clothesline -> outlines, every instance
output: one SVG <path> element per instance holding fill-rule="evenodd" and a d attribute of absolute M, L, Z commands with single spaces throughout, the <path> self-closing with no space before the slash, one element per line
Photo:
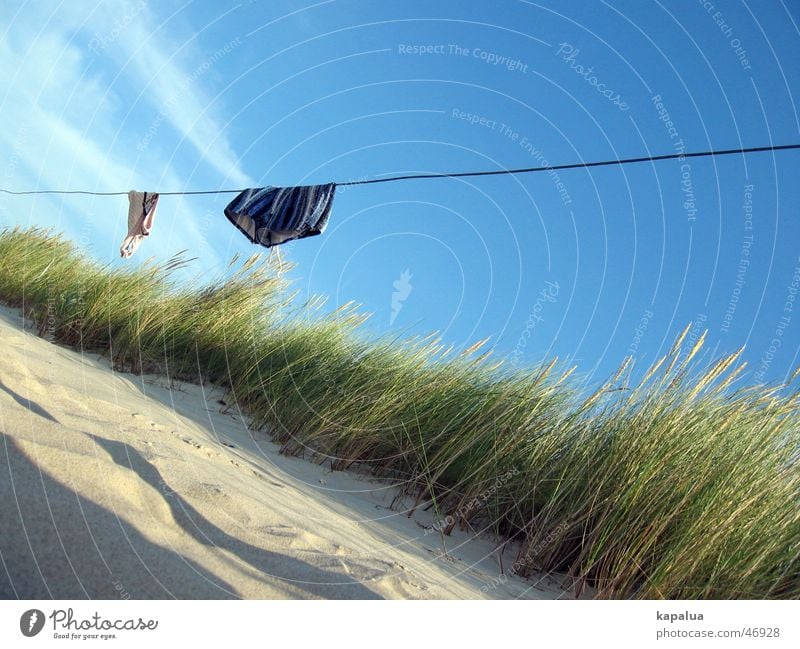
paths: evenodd
<path fill-rule="evenodd" d="M 291 241 L 321 234 L 325 230 L 332 207 L 336 187 L 381 183 L 413 179 L 450 178 L 516 174 L 615 165 L 672 159 L 680 159 L 794 149 L 800 149 L 800 144 L 770 146 L 687 153 L 680 153 L 603 161 L 487 171 L 415 174 L 314 185 L 279 187 L 271 186 L 256 188 L 168 192 L 136 191 L 97 192 L 81 190 L 43 190 L 15 191 L 0 188 L 0 192 L 17 195 L 44 194 L 81 194 L 103 196 L 128 195 L 128 233 L 120 249 L 120 256 L 127 258 L 134 254 L 144 239 L 148 238 L 152 230 L 156 210 L 160 197 L 166 195 L 193 195 L 234 193 L 238 195 L 224 208 L 224 215 L 250 242 L 269 248 Z"/>
<path fill-rule="evenodd" d="M 665 160 L 752 153 L 796 149 L 800 149 L 800 144 L 790 144 L 712 151 L 681 153 L 591 162 L 574 163 L 558 165 L 507 169 L 464 172 L 432 173 L 392 176 L 384 178 L 367 179 L 330 183 L 337 187 L 382 183 L 406 180 L 489 176 L 494 175 L 508 175 L 605 166 Z M 98 192 L 83 190 L 42 190 L 16 191 L 0 188 L 0 192 L 15 195 L 60 194 L 73 194 L 103 196 L 111 196 L 128 195 L 128 191 Z M 173 195 L 196 195 L 240 193 L 245 189 L 219 189 L 215 190 L 158 192 L 160 196 Z"/>

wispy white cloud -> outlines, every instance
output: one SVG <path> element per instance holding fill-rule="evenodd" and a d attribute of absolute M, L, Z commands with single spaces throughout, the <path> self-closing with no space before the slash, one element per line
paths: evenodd
<path fill-rule="evenodd" d="M 131 15 L 135 9 L 135 18 L 121 25 L 117 31 L 106 32 L 115 36 L 114 42 L 104 47 L 99 42 L 100 52 L 115 62 L 123 77 L 132 77 L 138 90 L 136 101 L 148 103 L 158 112 L 148 125 L 150 131 L 155 123 L 160 130 L 166 122 L 181 138 L 192 145 L 203 162 L 218 172 L 224 181 L 243 186 L 252 185 L 252 180 L 241 168 L 239 160 L 225 133 L 228 122 L 221 114 L 221 102 L 217 93 L 210 89 L 209 71 L 226 57 L 233 53 L 241 43 L 239 36 L 211 48 L 199 49 L 198 41 L 208 29 L 236 9 L 230 9 L 198 30 L 182 29 L 178 18 L 160 22 L 142 3 L 117 3 L 103 4 L 103 21 L 108 25 L 119 21 L 119 15 Z M 94 38 L 104 38 L 103 32 L 95 32 Z M 152 144 L 153 137 L 146 141 L 148 150 Z M 146 132 L 137 144 L 148 137 Z"/>
<path fill-rule="evenodd" d="M 226 122 L 214 91 L 205 87 L 212 79 L 196 72 L 196 62 L 205 60 L 190 36 L 183 40 L 184 46 L 167 46 L 165 38 L 153 38 L 161 24 L 148 6 L 137 1 L 103 3 L 90 12 L 74 12 L 74 5 L 60 8 L 58 15 L 48 17 L 49 5 L 17 15 L 12 23 L 10 14 L 3 16 L 8 32 L 0 41 L 0 85 L 6 97 L 0 96 L 0 181 L 10 188 L 85 188 L 103 191 L 114 190 L 185 187 L 187 183 L 252 185 L 224 131 Z M 0 203 L 0 215 L 4 225 L 10 222 L 54 226 L 74 238 L 85 237 L 88 230 L 96 255 L 108 260 L 116 251 L 126 229 L 127 202 L 124 197 L 90 199 L 79 197 L 44 197 L 33 200 L 4 197 Z M 142 257 L 169 255 L 186 247 L 194 254 L 202 253 L 204 268 L 221 269 L 223 260 L 213 244 L 213 228 L 207 218 L 199 219 L 192 202 L 166 197 L 160 206 L 153 237 L 141 248 Z M 144 147 L 136 147 L 159 112 L 161 132 Z M 90 44 L 99 35 L 107 40 L 107 47 L 91 49 Z M 134 15 L 124 26 L 119 18 Z"/>

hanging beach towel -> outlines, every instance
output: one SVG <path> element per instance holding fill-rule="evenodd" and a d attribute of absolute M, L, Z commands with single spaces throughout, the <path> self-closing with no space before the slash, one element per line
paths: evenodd
<path fill-rule="evenodd" d="M 269 187 L 248 189 L 241 192 L 225 209 L 225 216 L 252 242 L 269 248 L 288 241 L 321 234 L 326 227 L 332 206 L 336 184 L 331 184 L 290 187 Z"/>

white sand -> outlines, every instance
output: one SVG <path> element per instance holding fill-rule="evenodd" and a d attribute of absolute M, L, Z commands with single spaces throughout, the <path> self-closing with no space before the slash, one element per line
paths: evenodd
<path fill-rule="evenodd" d="M 107 359 L 61 348 L 24 330 L 18 311 L 0 307 L 0 559 L 0 597 L 41 598 L 430 598 L 543 598 L 570 597 L 553 578 L 529 580 L 511 577 L 492 587 L 500 573 L 495 541 L 456 531 L 446 539 L 447 557 L 443 556 L 441 537 L 422 528 L 435 520 L 430 512 L 415 512 L 413 519 L 388 507 L 398 490 L 347 472 L 333 473 L 312 462 L 280 455 L 264 433 L 249 432 L 245 420 L 236 412 L 221 413 L 220 392 L 189 384 L 166 385 L 166 379 L 111 372 Z M 514 559 L 508 550 L 503 558 L 507 570 Z"/>

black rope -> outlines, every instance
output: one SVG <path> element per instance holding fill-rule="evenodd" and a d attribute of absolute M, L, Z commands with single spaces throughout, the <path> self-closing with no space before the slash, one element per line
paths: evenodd
<path fill-rule="evenodd" d="M 486 176 L 493 175 L 529 173 L 545 171 L 595 167 L 682 158 L 728 155 L 792 149 L 800 149 L 800 144 L 770 146 L 678 154 L 671 154 L 594 162 L 565 164 L 553 166 L 534 167 L 488 171 L 448 173 L 420 174 L 390 177 L 381 179 L 359 180 L 341 183 L 336 186 L 367 184 L 413 179 L 456 177 Z"/>
<path fill-rule="evenodd" d="M 800 144 L 781 145 L 687 153 L 679 153 L 602 161 L 565 164 L 559 165 L 483 171 L 443 173 L 432 173 L 394 176 L 383 178 L 333 183 L 337 186 L 352 186 L 418 179 L 449 178 L 518 174 L 617 165 L 665 160 L 754 153 L 761 152 L 800 149 Z M 79 190 L 58 190 L 14 191 L 0 188 L 0 192 L 15 195 L 48 194 L 77 194 L 101 196 L 127 195 L 128 191 L 110 192 L 98 192 Z M 158 192 L 161 196 L 170 195 L 191 195 L 239 193 L 244 189 L 222 189 L 220 190 Z"/>
<path fill-rule="evenodd" d="M 108 196 L 127 195 L 129 191 L 105 192 L 96 192 L 84 190 L 49 190 L 27 191 L 13 191 L 0 188 L 0 192 L 16 195 L 45 194 L 76 194 L 100 196 Z M 164 192 L 151 192 L 157 193 L 161 196 L 170 195 L 193 195 L 210 194 L 239 193 L 245 190 L 237 189 L 226 189 L 222 190 L 188 191 Z"/>

